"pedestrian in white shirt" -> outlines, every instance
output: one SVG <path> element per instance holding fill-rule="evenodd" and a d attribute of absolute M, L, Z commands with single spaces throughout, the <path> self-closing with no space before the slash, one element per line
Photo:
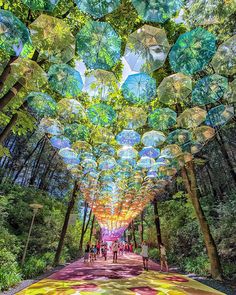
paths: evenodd
<path fill-rule="evenodd" d="M 148 246 L 146 242 L 147 241 L 143 241 L 142 245 L 141 246 L 142 250 L 141 251 L 141 255 L 143 259 L 143 262 L 144 270 L 147 270 L 148 272 Z"/>
<path fill-rule="evenodd" d="M 113 259 L 113 263 L 117 263 L 117 256 L 118 248 L 119 244 L 118 246 L 118 242 L 116 239 L 112 245 Z"/>
<path fill-rule="evenodd" d="M 167 261 L 166 249 L 163 243 L 160 243 L 160 255 L 161 267 L 161 271 L 163 271 L 163 266 L 165 266 L 166 270 L 166 272 L 169 272 L 169 269 Z"/>

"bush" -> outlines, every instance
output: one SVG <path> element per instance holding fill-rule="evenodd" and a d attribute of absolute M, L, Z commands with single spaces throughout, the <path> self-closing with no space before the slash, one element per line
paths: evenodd
<path fill-rule="evenodd" d="M 203 255 L 193 258 L 193 257 L 184 258 L 181 262 L 180 260 L 180 265 L 183 270 L 190 273 L 194 273 L 201 276 L 205 276 L 210 275 L 210 266 L 209 261 L 207 256 Z"/>
<path fill-rule="evenodd" d="M 47 264 L 43 257 L 33 256 L 26 261 L 22 269 L 22 272 L 25 279 L 32 278 L 42 273 L 46 270 Z"/>
<path fill-rule="evenodd" d="M 155 260 L 155 261 L 159 259 L 159 250 L 156 248 L 152 248 L 150 249 L 149 250 L 149 255 L 150 259 Z"/>

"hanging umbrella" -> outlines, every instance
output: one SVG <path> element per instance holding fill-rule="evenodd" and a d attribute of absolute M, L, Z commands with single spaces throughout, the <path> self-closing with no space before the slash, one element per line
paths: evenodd
<path fill-rule="evenodd" d="M 52 89 L 60 94 L 64 97 L 71 98 L 76 97 L 80 94 L 83 87 L 83 82 L 80 73 L 68 65 L 66 64 L 55 64 L 50 67 L 48 73 L 48 80 Z"/>
<path fill-rule="evenodd" d="M 152 22 L 163 23 L 165 22 L 173 16 L 183 5 L 183 1 L 181 0 L 168 0 L 170 1 L 160 0 L 151 1 L 143 0 L 132 0 L 132 2 L 139 15 L 143 20 Z"/>
<path fill-rule="evenodd" d="M 200 126 L 193 130 L 193 139 L 194 139 L 196 143 L 204 144 L 205 142 L 209 140 L 213 137 L 214 137 L 215 133 L 215 129 L 208 126 Z"/>
<path fill-rule="evenodd" d="M 113 124 L 116 119 L 116 113 L 111 106 L 107 105 L 108 104 L 99 103 L 101 104 L 96 104 L 90 107 L 87 111 L 88 117 L 92 124 L 97 125 L 104 126 L 102 127 L 108 126 Z"/>
<path fill-rule="evenodd" d="M 63 20 L 45 14 L 41 14 L 36 20 L 29 25 L 33 45 L 39 52 L 43 59 L 45 58 L 49 60 L 50 62 L 59 63 L 63 62 L 66 63 L 72 59 L 75 53 L 75 40 L 70 30 L 70 26 L 66 24 Z"/>
<path fill-rule="evenodd" d="M 151 101 L 155 96 L 156 94 L 156 81 L 148 75 L 144 73 L 139 73 L 137 74 L 129 75 L 127 79 L 125 81 L 122 86 L 122 92 L 125 99 L 129 102 L 133 104 L 144 104 Z"/>
<path fill-rule="evenodd" d="M 224 94 L 228 87 L 228 82 L 227 78 L 221 76 L 216 74 L 206 76 L 197 82 L 193 90 L 192 95 L 192 103 L 196 105 L 206 105 L 212 103 L 214 103 L 220 99 Z"/>
<path fill-rule="evenodd" d="M 57 104 L 55 100 L 49 95 L 45 93 L 37 92 L 31 92 L 26 98 L 26 99 L 28 103 L 28 107 L 35 113 L 39 116 L 42 117 L 52 117 L 56 115 L 57 111 Z"/>
<path fill-rule="evenodd" d="M 211 109 L 210 109 L 206 117 L 206 124 L 211 126 L 214 127 L 220 126 L 225 124 L 231 119 L 234 117 L 234 109 L 232 106 L 224 105 L 220 105 Z"/>
<path fill-rule="evenodd" d="M 138 154 L 138 153 L 133 147 L 127 146 L 128 147 L 123 147 L 117 151 L 117 153 L 118 157 L 125 158 L 129 158 L 133 159 L 137 158 Z"/>
<path fill-rule="evenodd" d="M 67 137 L 63 136 L 54 136 L 50 138 L 50 142 L 53 147 L 59 149 L 66 148 L 70 148 L 71 146 L 70 140 Z"/>
<path fill-rule="evenodd" d="M 154 159 L 149 157 L 143 156 L 143 158 L 142 156 L 138 162 L 137 161 L 137 166 L 138 166 L 145 169 L 149 169 L 155 162 L 155 160 Z"/>
<path fill-rule="evenodd" d="M 95 70 L 91 72 L 91 73 L 87 75 L 85 80 L 84 91 L 86 91 L 91 97 L 100 98 L 102 99 L 100 100 L 107 100 L 107 97 L 108 99 L 110 93 L 115 92 L 116 88 L 118 88 L 117 84 L 117 80 L 114 74 L 111 72 L 103 70 Z"/>
<path fill-rule="evenodd" d="M 183 34 L 179 37 L 174 45 L 171 50 L 169 56 L 170 63 L 172 68 L 175 72 L 181 72 L 187 75 L 191 75 L 203 69 L 210 61 L 214 54 L 216 50 L 216 39 L 214 35 L 210 33 L 206 30 L 200 27 L 199 27 L 191 31 Z"/>
<path fill-rule="evenodd" d="M 91 133 L 91 139 L 94 144 L 97 144 L 108 143 L 108 144 L 114 140 L 114 134 L 108 129 L 100 126 L 96 126 Z"/>
<path fill-rule="evenodd" d="M 65 125 L 64 130 L 64 132 L 65 136 L 69 138 L 71 142 L 75 142 L 79 140 L 80 141 L 88 141 L 90 137 L 90 131 L 88 127 L 84 125 L 76 123 L 71 123 L 73 124 L 69 124 Z"/>
<path fill-rule="evenodd" d="M 121 40 L 109 23 L 103 22 L 90 21 L 80 30 L 76 37 L 77 41 L 77 52 L 81 57 L 88 68 L 110 70 L 116 63 L 120 59 Z"/>
<path fill-rule="evenodd" d="M 141 108 L 137 107 L 125 107 L 119 114 L 119 120 L 125 128 L 129 129 L 133 129 L 135 130 L 145 125 L 147 120 L 147 115 L 145 111 Z"/>
<path fill-rule="evenodd" d="M 156 148 L 149 146 L 151 147 L 144 147 L 139 153 L 140 156 L 143 157 L 147 157 L 154 158 L 154 159 L 158 157 L 160 154 L 160 150 Z"/>
<path fill-rule="evenodd" d="M 111 146 L 105 143 L 99 145 L 94 147 L 94 152 L 96 156 L 101 156 L 103 154 L 111 156 L 114 156 L 115 154 L 115 149 Z"/>
<path fill-rule="evenodd" d="M 49 11 L 53 11 L 54 9 L 57 5 L 59 1 L 60 0 L 21 0 L 24 4 L 28 6 L 31 10 L 36 10 Z"/>
<path fill-rule="evenodd" d="M 144 145 L 144 146 L 149 147 L 149 146 L 156 147 L 163 144 L 165 142 L 166 138 L 166 137 L 162 132 L 154 131 L 155 130 L 144 133 L 141 140 Z"/>
<path fill-rule="evenodd" d="M 100 18 L 107 14 L 108 14 L 117 9 L 120 4 L 120 0 L 111 0 L 113 1 L 107 0 L 99 0 L 101 1 L 95 0 L 75 0 L 75 2 L 80 10 L 91 15 L 96 18 Z"/>
<path fill-rule="evenodd" d="M 236 45 L 235 47 L 236 39 L 236 35 L 234 35 L 234 36 L 230 38 L 223 43 L 219 46 L 216 53 L 213 58 L 211 63 L 216 73 L 227 76 L 230 76 L 236 73 Z"/>
<path fill-rule="evenodd" d="M 12 56 L 19 56 L 24 46 L 27 42 L 31 42 L 29 32 L 25 25 L 13 14 L 9 11 L 0 9 L 0 49 Z"/>
<path fill-rule="evenodd" d="M 192 140 L 192 136 L 189 130 L 183 129 L 177 129 L 168 134 L 166 142 L 170 144 L 175 144 L 180 145 L 180 146 L 185 144 L 191 141 Z"/>
<path fill-rule="evenodd" d="M 150 73 L 158 69 L 163 66 L 167 57 L 170 47 L 166 34 L 164 29 L 160 29 L 149 25 L 144 25 L 136 31 L 129 36 L 127 42 L 124 56 L 130 67 L 132 71 Z"/>
<path fill-rule="evenodd" d="M 192 108 L 186 109 L 182 114 L 181 113 L 177 119 L 177 124 L 179 127 L 186 128 L 193 128 L 198 126 L 205 121 L 207 113 L 206 111 L 198 107 L 194 107 Z"/>
<path fill-rule="evenodd" d="M 182 152 L 181 147 L 176 144 L 170 144 L 172 145 L 168 145 L 164 147 L 161 151 L 160 157 L 162 158 L 171 159 L 175 158 L 176 156 Z"/>
<path fill-rule="evenodd" d="M 116 137 L 116 140 L 119 145 L 123 145 L 132 146 L 139 143 L 141 138 L 141 136 L 136 131 L 132 130 L 123 130 L 123 131 L 119 133 Z"/>
<path fill-rule="evenodd" d="M 60 118 L 65 120 L 72 121 L 78 121 L 84 118 L 85 116 L 85 110 L 79 101 L 78 101 L 74 99 L 69 99 L 63 98 L 65 99 L 61 99 L 58 103 L 58 114 Z"/>
<path fill-rule="evenodd" d="M 177 73 L 167 77 L 163 79 L 159 86 L 157 91 L 158 95 L 159 98 L 162 103 L 169 105 L 171 105 L 184 102 L 191 92 L 192 90 L 192 81 L 190 77 L 185 75 L 181 73 Z"/>
<path fill-rule="evenodd" d="M 232 104 L 236 103 L 236 79 L 233 80 L 233 81 L 229 83 L 228 88 L 228 89 L 225 93 L 223 99 L 227 101 L 226 102 L 230 104 L 232 103 Z"/>
<path fill-rule="evenodd" d="M 74 150 L 70 148 L 63 148 L 61 149 L 60 149 L 58 153 L 62 158 L 71 159 L 77 159 L 78 156 Z"/>
<path fill-rule="evenodd" d="M 61 135 L 63 133 L 62 129 L 62 125 L 61 124 L 58 120 L 49 118 L 43 118 L 42 120 L 41 118 L 40 124 L 39 126 L 41 130 L 45 133 L 57 136 L 57 135 Z"/>
<path fill-rule="evenodd" d="M 86 152 L 91 153 L 92 151 L 92 146 L 88 143 L 84 141 L 75 141 L 77 142 L 73 143 L 72 147 L 75 151 L 76 153 L 80 155 L 81 154 Z"/>
<path fill-rule="evenodd" d="M 101 156 L 98 160 L 99 168 L 101 170 L 109 170 L 114 169 L 116 165 L 116 161 L 115 158 L 107 155 L 105 155 Z"/>
<path fill-rule="evenodd" d="M 155 109 L 148 117 L 148 125 L 154 129 L 161 130 L 166 130 L 176 124 L 176 120 L 177 114 L 172 110 L 168 108 L 158 108 L 160 109 Z"/>

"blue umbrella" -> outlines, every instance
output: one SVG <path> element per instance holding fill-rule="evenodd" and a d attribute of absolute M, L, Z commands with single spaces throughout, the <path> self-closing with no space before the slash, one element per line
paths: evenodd
<path fill-rule="evenodd" d="M 152 131 L 147 132 L 143 134 L 141 142 L 147 147 L 151 147 L 149 146 L 155 147 L 160 145 L 164 143 L 166 139 L 166 136 L 161 132 L 156 131 L 152 130 Z"/>
<path fill-rule="evenodd" d="M 125 99 L 129 102 L 135 104 L 144 104 L 150 101 L 155 97 L 156 93 L 156 81 L 148 75 L 144 73 L 137 73 L 139 74 L 135 74 L 128 76 L 128 77 L 125 81 L 122 86 L 122 92 L 124 96 Z"/>
<path fill-rule="evenodd" d="M 30 40 L 29 32 L 28 30 L 24 24 L 13 14 L 9 11 L 5 10 L 0 10 L 0 49 L 1 49 L 9 54 L 13 56 L 19 56 L 23 48 L 24 44 L 31 41 Z"/>
<path fill-rule="evenodd" d="M 225 124 L 228 121 L 234 117 L 234 108 L 231 106 L 224 105 L 220 105 L 211 109 L 210 109 L 206 117 L 206 124 L 211 126 L 214 127 L 220 126 Z"/>
<path fill-rule="evenodd" d="M 36 0 L 20 0 L 31 9 L 34 10 L 51 11 L 53 11 L 57 4 L 58 4 L 59 0 L 40 0 L 42 1 Z"/>
<path fill-rule="evenodd" d="M 119 133 L 116 137 L 116 142 L 117 140 L 118 144 L 123 145 L 132 146 L 139 143 L 141 138 L 141 136 L 136 131 L 132 130 L 123 130 L 123 131 Z"/>
<path fill-rule="evenodd" d="M 167 0 L 169 1 L 163 0 L 148 1 L 146 0 L 132 0 L 132 2 L 135 8 L 140 16 L 143 20 L 148 21 L 160 23 L 164 23 L 166 21 L 181 8 L 183 4 L 183 0 Z"/>
<path fill-rule="evenodd" d="M 212 103 L 214 103 L 220 99 L 224 94 L 228 87 L 228 82 L 227 78 L 216 74 L 206 76 L 197 82 L 192 92 L 192 103 L 196 105 L 206 105 Z"/>
<path fill-rule="evenodd" d="M 148 169 L 151 168 L 152 165 L 155 164 L 155 160 L 152 158 L 144 156 L 145 157 L 141 157 L 139 161 L 137 162 L 137 166 L 141 167 L 142 168 Z"/>
<path fill-rule="evenodd" d="M 100 18 L 105 15 L 110 13 L 116 9 L 120 4 L 120 0 L 99 0 L 101 1 L 95 0 L 75 0 L 75 2 L 80 10 L 91 15 L 96 18 Z"/>
<path fill-rule="evenodd" d="M 60 94 L 64 97 L 73 98 L 71 97 L 76 97 L 80 94 L 83 87 L 83 82 L 80 73 L 68 65 L 66 64 L 55 64 L 50 67 L 48 73 L 48 80 L 50 84 L 51 88 Z"/>
<path fill-rule="evenodd" d="M 191 75 L 203 69 L 210 61 L 215 53 L 216 49 L 216 39 L 214 35 L 210 33 L 206 30 L 200 27 L 199 27 L 191 31 L 183 34 L 179 37 L 174 45 L 171 50 L 169 56 L 170 63 L 172 68 L 175 72 L 181 72 L 188 75 Z"/>
<path fill-rule="evenodd" d="M 103 22 L 90 21 L 83 27 L 77 35 L 77 52 L 82 58 L 84 62 L 88 68 L 110 70 L 116 63 L 120 59 L 121 39 L 114 30 L 109 23 Z"/>
<path fill-rule="evenodd" d="M 70 148 L 71 144 L 69 139 L 67 137 L 61 136 L 53 136 L 50 140 L 52 146 L 58 149 L 66 148 Z"/>
<path fill-rule="evenodd" d="M 152 147 L 144 147 L 139 153 L 140 156 L 143 157 L 147 157 L 154 158 L 154 159 L 158 157 L 160 154 L 160 153 L 159 149 Z"/>

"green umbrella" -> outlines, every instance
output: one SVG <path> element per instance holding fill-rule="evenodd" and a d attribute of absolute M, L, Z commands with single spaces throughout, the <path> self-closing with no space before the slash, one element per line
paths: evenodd
<path fill-rule="evenodd" d="M 172 110 L 168 108 L 158 108 L 160 109 L 155 109 L 148 117 L 148 124 L 151 128 L 162 131 L 174 126 L 176 124 L 176 120 L 177 114 Z"/>
<path fill-rule="evenodd" d="M 177 117 L 177 125 L 183 128 L 193 128 L 198 126 L 205 121 L 207 113 L 205 110 L 198 107 L 195 107 L 187 109 Z"/>
<path fill-rule="evenodd" d="M 31 9 L 34 10 L 52 11 L 54 10 L 54 9 L 57 5 L 59 1 L 60 0 L 20 0 Z"/>

